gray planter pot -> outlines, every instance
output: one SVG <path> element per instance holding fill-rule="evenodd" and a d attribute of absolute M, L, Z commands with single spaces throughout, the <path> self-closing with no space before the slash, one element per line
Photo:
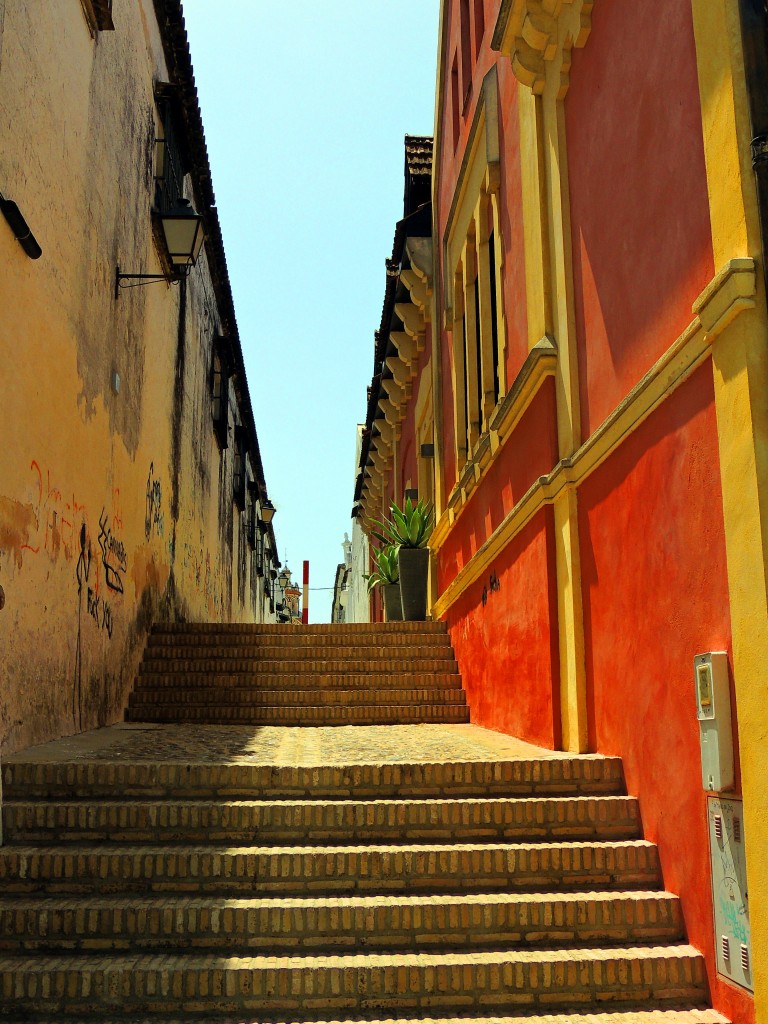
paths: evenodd
<path fill-rule="evenodd" d="M 424 621 L 426 617 L 428 572 L 429 568 L 429 548 L 409 548 L 401 547 L 398 553 L 403 619 L 407 621 Z"/>
<path fill-rule="evenodd" d="M 382 584 L 384 609 L 385 615 L 385 621 L 389 622 L 394 621 L 402 621 L 403 617 L 401 602 L 400 584 Z"/>

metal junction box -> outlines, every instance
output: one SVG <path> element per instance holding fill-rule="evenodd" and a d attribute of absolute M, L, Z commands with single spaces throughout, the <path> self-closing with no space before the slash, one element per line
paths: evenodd
<path fill-rule="evenodd" d="M 751 948 L 743 821 L 743 805 L 741 799 L 721 798 L 708 798 L 708 815 L 717 972 L 750 992 L 754 991 Z"/>

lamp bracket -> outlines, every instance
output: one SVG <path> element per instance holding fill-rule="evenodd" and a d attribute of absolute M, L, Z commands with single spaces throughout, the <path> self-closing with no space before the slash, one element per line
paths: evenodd
<path fill-rule="evenodd" d="M 119 294 L 119 290 L 128 288 L 137 287 L 156 282 L 164 281 L 169 284 L 177 283 L 185 274 L 178 277 L 171 277 L 166 274 L 135 274 L 121 273 L 119 266 L 116 267 L 114 296 L 116 300 Z M 134 284 L 123 284 L 122 281 L 134 281 Z"/>

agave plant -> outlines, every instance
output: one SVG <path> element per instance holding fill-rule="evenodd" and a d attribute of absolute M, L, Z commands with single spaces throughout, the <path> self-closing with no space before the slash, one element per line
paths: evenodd
<path fill-rule="evenodd" d="M 385 545 L 394 545 L 399 548 L 424 548 L 431 533 L 433 522 L 433 507 L 421 499 L 415 504 L 407 496 L 402 510 L 392 501 L 390 506 L 391 518 L 382 521 L 374 520 L 375 524 L 381 528 L 381 533 L 374 531 L 374 536 Z"/>
<path fill-rule="evenodd" d="M 376 565 L 375 571 L 366 577 L 369 593 L 376 585 L 398 584 L 399 580 L 398 551 L 397 545 L 386 542 L 384 547 L 372 550 L 373 557 Z"/>

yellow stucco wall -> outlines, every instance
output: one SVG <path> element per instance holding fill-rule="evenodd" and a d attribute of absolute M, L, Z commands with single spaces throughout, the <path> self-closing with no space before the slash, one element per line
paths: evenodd
<path fill-rule="evenodd" d="M 151 620 L 173 618 L 250 620 L 261 615 L 263 600 L 251 600 L 249 549 L 238 551 L 245 541 L 240 513 L 233 504 L 233 427 L 240 414 L 233 396 L 230 411 L 230 447 L 221 454 L 212 425 L 208 380 L 212 339 L 221 322 L 204 256 L 183 287 L 161 283 L 114 293 L 115 265 L 128 272 L 160 271 L 151 231 L 155 126 L 154 81 L 168 78 L 151 0 L 115 5 L 116 30 L 93 35 L 76 0 L 13 0 L 0 6 L 0 192 L 17 203 L 44 251 L 41 260 L 30 261 L 0 217 L 0 364 L 2 368 L 2 444 L 0 448 L 0 582 L 6 599 L 0 622 L 0 755 L 39 741 L 120 719 Z"/>
<path fill-rule="evenodd" d="M 764 781 L 768 719 L 765 700 L 768 641 L 768 320 L 760 273 L 756 304 L 722 333 L 712 347 L 733 639 L 733 667 L 742 779 L 756 1021 L 768 1021 L 768 801 Z M 751 133 L 738 4 L 729 0 L 692 0 L 696 41 L 714 253 L 717 265 L 748 255 L 760 265 L 763 260 L 756 192 L 750 160 Z"/>

